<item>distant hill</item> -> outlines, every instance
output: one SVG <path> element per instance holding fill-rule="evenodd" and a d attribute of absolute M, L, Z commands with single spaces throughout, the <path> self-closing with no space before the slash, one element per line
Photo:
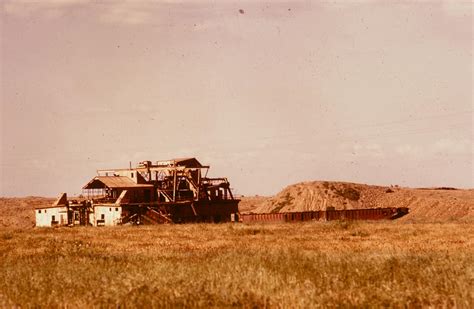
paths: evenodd
<path fill-rule="evenodd" d="M 343 182 L 313 181 L 311 182 L 304 182 L 288 186 L 274 197 L 260 198 L 243 198 L 240 208 L 242 212 L 264 213 L 273 212 L 287 212 L 313 210 L 323 210 L 330 206 L 340 209 L 374 208 L 383 207 L 410 207 L 410 214 L 400 219 L 406 221 L 437 221 L 460 220 L 474 221 L 474 189 L 465 190 L 450 188 L 426 188 L 420 189 L 379 186 Z"/>
<path fill-rule="evenodd" d="M 252 197 L 242 197 L 239 207 L 241 213 L 289 212 L 311 210 L 323 210 L 330 206 L 340 209 L 375 208 L 380 207 L 410 207 L 410 213 L 406 216 L 397 220 L 409 222 L 458 221 L 474 222 L 474 189 L 434 188 L 424 188 L 420 189 L 379 186 L 343 182 L 314 181 L 310 182 L 304 182 L 288 186 L 275 196 L 271 197 L 256 196 Z M 35 206 L 49 205 L 54 202 L 55 198 L 36 197 L 29 197 L 20 198 L 0 198 L 0 227 L 30 228 L 35 226 L 35 215 L 34 210 Z"/>
<path fill-rule="evenodd" d="M 34 210 L 36 206 L 44 206 L 51 205 L 55 200 L 55 198 L 36 197 L 30 196 L 31 197 L 13 198 L 0 198 L 0 209 L 1 213 L 0 218 L 0 227 L 29 228 L 34 227 L 35 223 L 35 215 Z"/>

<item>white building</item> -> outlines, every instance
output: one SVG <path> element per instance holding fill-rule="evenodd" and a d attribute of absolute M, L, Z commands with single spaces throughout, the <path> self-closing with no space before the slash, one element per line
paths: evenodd
<path fill-rule="evenodd" d="M 40 208 L 36 209 L 36 227 L 47 227 L 56 226 L 67 225 L 67 208 L 64 206 L 55 207 L 51 206 L 52 207 L 48 207 Z"/>
<path fill-rule="evenodd" d="M 66 205 L 67 203 L 67 198 L 65 192 L 50 206 L 46 206 L 40 207 L 35 209 L 36 221 L 36 227 L 46 227 L 68 225 L 68 210 Z"/>
<path fill-rule="evenodd" d="M 119 205 L 94 205 L 93 210 L 94 208 L 94 217 L 93 226 L 112 226 L 121 224 L 122 209 Z"/>
<path fill-rule="evenodd" d="M 121 204 L 95 204 L 92 202 L 86 202 L 76 203 L 68 201 L 66 193 L 62 193 L 60 197 L 50 206 L 43 206 L 35 209 L 36 223 L 36 227 L 48 227 L 74 225 L 110 226 L 121 225 L 122 209 Z"/>

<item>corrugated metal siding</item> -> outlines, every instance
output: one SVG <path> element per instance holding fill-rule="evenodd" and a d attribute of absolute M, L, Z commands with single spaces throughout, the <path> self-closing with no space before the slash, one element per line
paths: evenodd
<path fill-rule="evenodd" d="M 327 221 L 340 220 L 375 220 L 394 219 L 402 216 L 408 213 L 408 208 L 376 208 L 374 209 L 362 209 L 340 210 L 312 211 L 284 213 L 272 213 L 250 214 L 241 214 L 241 218 L 242 222 L 290 222 L 313 221 L 318 221 L 323 220 Z"/>
<path fill-rule="evenodd" d="M 86 185 L 82 188 L 85 189 L 102 188 L 102 186 L 97 186 L 98 182 L 103 184 L 107 187 L 112 188 L 150 188 L 154 186 L 150 184 L 138 184 L 129 178 L 124 176 L 96 176 Z"/>

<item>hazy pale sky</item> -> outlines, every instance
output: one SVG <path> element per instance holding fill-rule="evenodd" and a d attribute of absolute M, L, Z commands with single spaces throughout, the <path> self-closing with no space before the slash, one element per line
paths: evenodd
<path fill-rule="evenodd" d="M 99 168 L 127 167 L 129 162 L 196 156 L 202 163 L 211 165 L 210 176 L 227 176 L 238 195 L 274 194 L 287 185 L 304 180 L 337 180 L 386 185 L 474 187 L 473 94 L 473 3 L 457 1 L 436 2 L 314 1 L 91 1 L 87 0 L 19 1 L 4 0 L 1 5 L 1 107 L 0 196 L 77 194 Z"/>

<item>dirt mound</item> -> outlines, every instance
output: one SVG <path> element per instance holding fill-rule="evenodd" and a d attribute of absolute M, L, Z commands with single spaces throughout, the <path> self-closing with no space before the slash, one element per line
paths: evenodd
<path fill-rule="evenodd" d="M 265 213 L 278 212 L 289 212 L 315 210 L 325 210 L 328 206 L 337 209 L 349 209 L 391 207 L 410 207 L 410 214 L 401 219 L 405 221 L 423 221 L 474 220 L 474 190 L 461 190 L 450 188 L 432 188 L 418 189 L 377 186 L 362 184 L 342 182 L 313 181 L 295 184 L 287 187 L 274 197 L 252 201 L 245 202 L 245 208 L 241 212 Z"/>
<path fill-rule="evenodd" d="M 30 228 L 35 226 L 35 215 L 34 210 L 36 206 L 45 206 L 50 205 L 54 202 L 55 198 L 33 197 L 25 197 L 23 198 L 0 198 L 0 209 L 1 213 L 0 220 L 0 227 Z"/>
<path fill-rule="evenodd" d="M 255 212 L 256 209 L 260 207 L 270 199 L 272 197 L 260 196 L 248 196 L 242 197 L 244 196 L 240 197 L 236 197 L 242 200 L 239 203 L 239 210 L 242 214 L 243 213 Z"/>

